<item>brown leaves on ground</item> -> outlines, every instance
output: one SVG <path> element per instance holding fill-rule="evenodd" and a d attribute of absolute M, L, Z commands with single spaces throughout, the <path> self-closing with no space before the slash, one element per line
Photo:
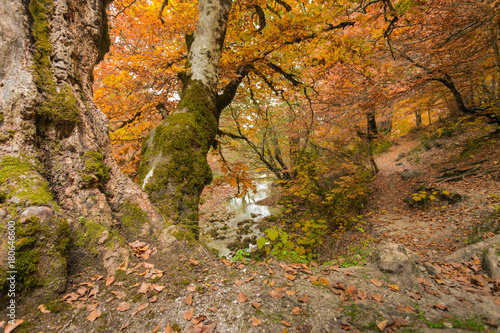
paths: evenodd
<path fill-rule="evenodd" d="M 122 302 L 118 305 L 117 310 L 121 312 L 126 311 L 130 308 L 130 304 L 127 302 Z"/>
<path fill-rule="evenodd" d="M 298 299 L 298 302 L 305 303 L 309 303 L 310 297 L 310 295 L 306 293 L 304 293 L 304 295 Z"/>
<path fill-rule="evenodd" d="M 92 322 L 98 318 L 102 313 L 102 312 L 96 309 L 90 313 L 86 318 L 88 320 L 91 322 Z"/>
<path fill-rule="evenodd" d="M 292 313 L 292 314 L 296 315 L 300 315 L 302 312 L 302 310 L 298 307 L 294 307 L 294 309 L 293 307 L 291 311 Z"/>
<path fill-rule="evenodd" d="M 144 304 L 140 305 L 139 305 L 135 312 L 134 312 L 130 315 L 134 316 L 139 312 L 145 309 L 149 306 L 149 303 Z"/>
<path fill-rule="evenodd" d="M 262 303 L 257 302 L 253 302 L 251 303 L 254 308 L 260 308 L 262 305 Z"/>
<path fill-rule="evenodd" d="M 105 282 L 106 287 L 109 287 L 115 280 L 115 276 L 108 276 L 106 279 L 106 284 Z"/>
<path fill-rule="evenodd" d="M 234 283 L 234 284 L 238 286 L 242 286 L 243 282 L 241 280 L 237 279 L 236 279 Z"/>
<path fill-rule="evenodd" d="M 285 273 L 285 277 L 290 280 L 292 281 L 296 279 L 296 275 L 287 273 Z"/>
<path fill-rule="evenodd" d="M 256 327 L 261 325 L 261 320 L 255 317 L 253 317 L 251 318 L 252 326 Z"/>
<path fill-rule="evenodd" d="M 379 287 L 383 285 L 383 282 L 380 281 L 375 279 L 371 279 L 370 282 L 374 284 L 375 286 Z"/>
<path fill-rule="evenodd" d="M 51 311 L 47 309 L 45 305 L 43 304 L 40 305 L 36 308 L 39 309 L 43 314 L 47 314 L 52 312 Z"/>
<path fill-rule="evenodd" d="M 188 321 L 189 321 L 193 318 L 193 314 L 194 308 L 190 308 L 190 310 L 186 311 L 183 316 L 184 319 Z"/>
<path fill-rule="evenodd" d="M 329 286 L 330 284 L 329 280 L 324 277 L 320 277 L 319 280 L 318 280 L 321 285 L 325 286 Z"/>
<path fill-rule="evenodd" d="M 247 297 L 241 292 L 239 292 L 238 297 L 238 301 L 241 303 L 243 303 L 247 301 Z"/>
<path fill-rule="evenodd" d="M 383 320 L 385 321 L 382 321 L 376 324 L 378 329 L 382 332 L 386 327 L 388 322 L 388 320 Z"/>
<path fill-rule="evenodd" d="M 400 289 L 398 285 L 392 284 L 387 286 L 389 287 L 388 288 L 393 291 L 399 291 Z"/>
<path fill-rule="evenodd" d="M 276 299 L 280 299 L 284 297 L 284 294 L 276 290 L 271 290 L 270 292 L 269 290 L 269 295 L 274 298 Z"/>
<path fill-rule="evenodd" d="M 24 320 L 22 319 L 15 319 L 13 324 L 9 322 L 6 326 L 4 330 L 4 333 L 10 333 L 24 322 Z"/>
<path fill-rule="evenodd" d="M 193 300 L 193 296 L 191 295 L 187 297 L 184 301 L 185 304 L 189 306 L 192 304 Z"/>

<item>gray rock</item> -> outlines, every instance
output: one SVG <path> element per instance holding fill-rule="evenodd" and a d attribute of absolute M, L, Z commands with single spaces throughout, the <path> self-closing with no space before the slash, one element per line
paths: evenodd
<path fill-rule="evenodd" d="M 468 246 L 458 250 L 446 257 L 446 261 L 451 262 L 460 262 L 469 261 L 473 255 L 480 255 L 483 249 L 490 247 L 497 243 L 500 243 L 500 235 L 496 235 L 493 237 L 488 238 L 481 242 L 474 244 Z"/>
<path fill-rule="evenodd" d="M 416 169 L 413 170 L 407 169 L 400 173 L 402 180 L 407 180 L 419 177 L 423 175 L 427 174 L 427 172 L 422 170 Z"/>
<path fill-rule="evenodd" d="M 398 274 L 405 272 L 415 272 L 417 267 L 421 263 L 417 255 L 400 244 L 385 243 L 380 245 L 377 249 L 376 254 L 376 260 L 378 268 L 383 272 Z"/>
<path fill-rule="evenodd" d="M 442 271 L 437 267 L 433 265 L 428 262 L 424 262 L 423 265 L 427 272 L 430 276 L 435 276 L 433 277 L 440 275 Z"/>
<path fill-rule="evenodd" d="M 42 221 L 46 221 L 50 219 L 52 217 L 53 213 L 52 209 L 48 207 L 42 206 L 33 206 L 27 208 L 21 213 L 20 218 L 23 219 L 28 219 L 31 217 L 37 217 Z"/>
<path fill-rule="evenodd" d="M 494 280 L 496 279 L 500 279 L 500 267 L 498 266 L 499 258 L 497 254 L 496 255 L 496 251 L 495 247 L 490 247 L 487 251 L 487 255 L 483 256 L 482 264 L 484 268 L 488 274 L 489 277 Z"/>

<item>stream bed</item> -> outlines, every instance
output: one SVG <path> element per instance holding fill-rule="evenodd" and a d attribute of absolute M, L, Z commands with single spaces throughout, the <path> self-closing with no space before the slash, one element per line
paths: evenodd
<path fill-rule="evenodd" d="M 264 179 L 256 181 L 256 193 L 249 193 L 240 198 L 236 197 L 231 198 L 226 204 L 230 214 L 230 218 L 223 221 L 217 220 L 205 221 L 200 224 L 202 239 L 207 245 L 218 250 L 221 257 L 231 258 L 234 254 L 235 250 L 229 248 L 249 242 L 255 246 L 256 240 L 264 235 L 258 228 L 260 222 L 263 218 L 280 212 L 278 208 L 257 204 L 257 202 L 266 198 L 270 195 L 270 190 L 272 181 Z"/>

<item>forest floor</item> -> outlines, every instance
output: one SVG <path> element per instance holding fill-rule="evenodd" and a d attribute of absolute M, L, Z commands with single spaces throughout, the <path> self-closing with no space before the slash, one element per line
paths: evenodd
<path fill-rule="evenodd" d="M 466 130 L 456 129 L 436 136 L 431 128 L 394 139 L 394 145 L 375 159 L 380 171 L 370 186 L 372 190 L 371 198 L 362 211 L 359 225 L 330 244 L 329 255 L 323 255 L 326 263 L 292 264 L 273 259 L 260 262 L 234 262 L 216 257 L 202 245 L 185 242 L 177 242 L 169 253 L 155 254 L 145 260 L 140 253 L 145 244 L 133 244 L 131 248 L 132 258 L 125 269 L 110 277 L 92 268 L 69 277 L 71 285 L 62 298 L 43 305 L 27 298 L 20 306 L 19 313 L 24 322 L 15 332 L 218 332 L 425 332 L 498 331 L 500 324 L 500 279 L 497 254 L 500 247 L 500 174 L 499 136 L 490 134 L 491 128 L 479 125 Z M 206 202 L 208 209 L 214 210 L 214 203 Z"/>

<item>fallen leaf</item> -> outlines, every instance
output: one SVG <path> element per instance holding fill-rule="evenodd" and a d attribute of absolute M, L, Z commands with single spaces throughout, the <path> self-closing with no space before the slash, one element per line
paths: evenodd
<path fill-rule="evenodd" d="M 310 295 L 306 293 L 304 293 L 304 295 L 298 299 L 299 302 L 304 303 L 309 303 L 310 297 L 309 297 Z"/>
<path fill-rule="evenodd" d="M 115 280 L 115 276 L 108 276 L 106 279 L 106 284 L 105 282 L 106 287 L 110 286 Z"/>
<path fill-rule="evenodd" d="M 216 307 L 212 307 L 208 309 L 213 312 L 214 312 L 214 313 L 218 311 L 218 308 Z"/>
<path fill-rule="evenodd" d="M 247 283 L 253 280 L 255 278 L 252 276 L 250 277 L 249 277 L 246 279 L 245 280 L 246 284 Z"/>
<path fill-rule="evenodd" d="M 350 276 L 354 275 L 354 273 L 349 271 L 345 271 L 343 272 L 346 276 Z"/>
<path fill-rule="evenodd" d="M 300 332 L 303 333 L 310 333 L 313 327 L 312 325 L 300 324 L 295 328 Z"/>
<path fill-rule="evenodd" d="M 196 317 L 193 320 L 194 325 L 198 325 L 201 322 L 205 321 L 208 318 L 204 315 L 200 315 Z"/>
<path fill-rule="evenodd" d="M 339 323 L 340 328 L 344 330 L 349 331 L 351 328 L 351 326 L 347 324 L 345 324 Z"/>
<path fill-rule="evenodd" d="M 47 309 L 45 305 L 43 304 L 40 305 L 36 308 L 39 309 L 42 313 L 46 314 L 51 313 L 51 311 Z"/>
<path fill-rule="evenodd" d="M 392 284 L 394 285 L 388 285 L 388 288 L 394 291 L 399 291 L 400 289 L 398 285 Z"/>
<path fill-rule="evenodd" d="M 153 333 L 155 333 L 160 329 L 160 325 L 158 325 L 153 329 Z"/>
<path fill-rule="evenodd" d="M 90 312 L 91 312 L 96 309 L 99 304 L 100 303 L 94 303 L 92 304 L 88 304 L 86 308 L 87 311 Z"/>
<path fill-rule="evenodd" d="M 389 320 L 384 320 L 384 321 L 377 323 L 377 327 L 381 332 L 386 328 L 388 321 Z"/>
<path fill-rule="evenodd" d="M 309 281 L 312 282 L 316 282 L 319 278 L 318 276 L 314 275 L 313 275 L 309 277 Z"/>
<path fill-rule="evenodd" d="M 128 310 L 130 308 L 130 304 L 126 302 L 122 302 L 118 305 L 117 310 L 122 312 Z"/>
<path fill-rule="evenodd" d="M 262 305 L 262 303 L 254 302 L 251 303 L 254 308 L 260 308 Z"/>
<path fill-rule="evenodd" d="M 346 291 L 353 300 L 355 297 L 355 296 L 357 290 L 356 286 L 352 285 L 347 285 L 346 287 Z"/>
<path fill-rule="evenodd" d="M 239 302 L 242 303 L 247 301 L 247 297 L 241 292 L 239 292 L 238 299 Z"/>
<path fill-rule="evenodd" d="M 295 308 L 292 308 L 291 312 L 295 315 L 301 315 L 299 314 L 303 311 L 298 307 L 293 307 Z"/>
<path fill-rule="evenodd" d="M 149 306 L 149 303 L 147 303 L 145 304 L 139 305 L 135 312 L 131 314 L 133 315 L 131 316 L 133 316 L 139 312 L 145 309 Z"/>
<path fill-rule="evenodd" d="M 275 281 L 273 280 L 272 279 L 269 283 L 269 287 L 274 287 L 275 285 Z"/>
<path fill-rule="evenodd" d="M 189 296 L 185 299 L 184 303 L 189 306 L 192 304 L 193 300 L 193 296 L 191 295 Z"/>
<path fill-rule="evenodd" d="M 397 309 L 403 311 L 414 313 L 416 313 L 417 312 L 415 308 L 408 306 L 410 305 L 405 305 L 404 307 L 402 306 L 398 306 Z"/>
<path fill-rule="evenodd" d="M 90 321 L 91 322 L 92 322 L 99 317 L 102 313 L 102 312 L 96 309 L 97 310 L 92 311 L 87 317 L 86 319 Z"/>
<path fill-rule="evenodd" d="M 150 300 L 151 303 L 155 303 L 157 300 L 157 295 L 153 295 Z"/>
<path fill-rule="evenodd" d="M 380 281 L 375 279 L 371 279 L 370 282 L 374 284 L 375 286 L 379 287 L 383 285 L 383 282 Z"/>
<path fill-rule="evenodd" d="M 252 326 L 256 327 L 260 325 L 261 325 L 261 320 L 255 317 L 253 317 L 251 318 Z"/>
<path fill-rule="evenodd" d="M 16 328 L 24 322 L 24 320 L 22 319 L 16 319 L 15 318 L 14 323 L 8 323 L 4 330 L 4 333 L 10 333 Z"/>
<path fill-rule="evenodd" d="M 332 289 L 333 288 L 341 290 L 345 290 L 345 285 L 341 282 L 337 282 L 336 284 L 332 285 Z"/>
<path fill-rule="evenodd" d="M 330 284 L 329 280 L 323 277 L 320 277 L 319 279 L 319 283 L 324 286 L 329 286 Z"/>
<path fill-rule="evenodd" d="M 79 295 L 84 296 L 86 294 L 87 290 L 87 288 L 83 287 L 82 287 L 78 289 L 77 292 Z"/>
<path fill-rule="evenodd" d="M 149 290 L 151 286 L 151 284 L 147 283 L 145 283 L 143 282 L 140 287 L 138 291 L 140 293 L 146 294 Z"/>
<path fill-rule="evenodd" d="M 111 291 L 112 295 L 113 293 L 117 299 L 123 299 L 128 295 L 125 292 L 121 291 Z"/>
<path fill-rule="evenodd" d="M 167 323 L 167 325 L 164 330 L 164 333 L 173 333 L 170 323 Z"/>
<path fill-rule="evenodd" d="M 407 291 L 406 293 L 408 296 L 417 300 L 420 300 L 422 297 L 423 296 L 419 293 L 418 293 Z"/>
<path fill-rule="evenodd" d="M 126 328 L 131 324 L 129 323 L 125 324 L 123 324 L 120 329 L 121 330 L 125 329 Z"/>
<path fill-rule="evenodd" d="M 281 322 L 284 326 L 291 327 L 291 324 L 284 320 Z"/>
<path fill-rule="evenodd" d="M 184 317 L 185 320 L 189 321 L 193 318 L 193 314 L 194 308 L 191 308 L 191 309 L 185 312 L 183 317 Z"/>
<path fill-rule="evenodd" d="M 165 289 L 165 286 L 155 285 L 152 286 L 155 291 L 160 292 Z"/>
<path fill-rule="evenodd" d="M 234 283 L 234 284 L 238 286 L 242 286 L 243 282 L 241 280 L 237 279 L 236 279 Z"/>
<path fill-rule="evenodd" d="M 286 273 L 285 276 L 286 278 L 292 281 L 295 280 L 296 276 L 297 275 Z"/>
<path fill-rule="evenodd" d="M 280 299 L 284 297 L 284 296 L 285 295 L 280 292 L 276 290 L 271 290 L 269 293 L 270 296 L 276 299 Z"/>
<path fill-rule="evenodd" d="M 383 303 L 382 296 L 383 295 L 377 294 L 371 294 L 370 297 L 372 299 L 379 303 Z"/>
<path fill-rule="evenodd" d="M 287 290 L 285 291 L 287 295 L 292 296 L 297 292 L 294 290 Z"/>
<path fill-rule="evenodd" d="M 186 288 L 188 292 L 194 292 L 196 291 L 196 287 L 194 286 L 189 286 Z"/>
<path fill-rule="evenodd" d="M 447 308 L 447 306 L 445 304 L 439 303 L 435 305 L 435 308 L 441 310 L 441 311 L 445 311 Z"/>

